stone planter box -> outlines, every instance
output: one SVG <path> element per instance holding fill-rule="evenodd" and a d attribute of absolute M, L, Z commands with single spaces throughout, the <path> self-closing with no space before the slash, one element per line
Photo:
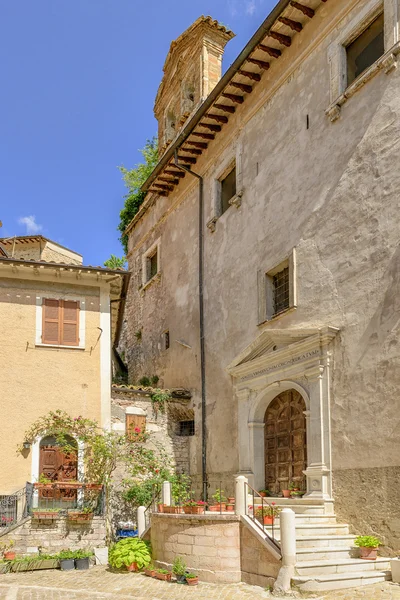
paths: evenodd
<path fill-rule="evenodd" d="M 45 559 L 41 560 L 33 559 L 28 562 L 15 563 L 11 565 L 11 572 L 21 572 L 38 570 L 51 569 L 57 569 L 60 565 L 60 561 L 56 559 Z"/>
<path fill-rule="evenodd" d="M 391 565 L 392 577 L 392 581 L 395 583 L 400 584 L 400 558 L 396 558 L 398 559 L 393 559 L 390 561 Z"/>
<path fill-rule="evenodd" d="M 55 520 L 59 517 L 59 513 L 57 512 L 48 512 L 44 510 L 45 511 L 34 511 L 32 514 L 32 518 L 38 520 L 47 520 L 51 521 Z"/>
<path fill-rule="evenodd" d="M 93 517 L 93 513 L 83 513 L 75 512 L 77 513 L 69 512 L 68 515 L 68 519 L 69 521 L 78 522 L 86 522 L 91 521 Z"/>

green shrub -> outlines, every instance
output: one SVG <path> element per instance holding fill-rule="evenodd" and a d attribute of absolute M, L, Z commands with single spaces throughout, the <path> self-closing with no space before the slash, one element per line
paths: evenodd
<path fill-rule="evenodd" d="M 358 536 L 354 542 L 355 546 L 359 547 L 374 548 L 378 548 L 381 544 L 382 543 L 379 539 L 374 536 Z"/>
<path fill-rule="evenodd" d="M 127 567 L 133 563 L 137 563 L 138 568 L 141 569 L 148 566 L 151 562 L 151 555 L 149 547 L 143 540 L 136 538 L 128 538 L 121 540 L 112 546 L 109 551 L 109 563 L 111 567 L 118 568 Z"/>
<path fill-rule="evenodd" d="M 173 563 L 172 570 L 172 571 L 177 577 L 185 575 L 186 569 L 186 564 L 182 558 L 178 557 L 176 557 Z"/>

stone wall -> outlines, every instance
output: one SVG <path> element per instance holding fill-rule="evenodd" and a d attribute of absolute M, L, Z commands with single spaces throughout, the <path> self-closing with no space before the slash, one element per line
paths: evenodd
<path fill-rule="evenodd" d="M 18 554 L 22 554 L 37 553 L 40 547 L 44 553 L 57 553 L 64 549 L 73 549 L 101 547 L 105 546 L 106 534 L 105 518 L 101 517 L 94 517 L 93 520 L 87 523 L 74 523 L 62 516 L 53 522 L 28 519 L 25 523 L 13 530 L 7 534 L 0 537 L 0 544 L 12 539 L 15 543 L 14 548 Z"/>
<path fill-rule="evenodd" d="M 397 556 L 400 552 L 400 509 L 399 505 L 400 491 L 400 467 L 390 467 L 386 468 L 375 468 L 334 470 L 334 481 L 335 511 L 340 521 L 351 523 L 351 533 L 361 535 L 376 535 L 383 541 L 382 554 Z"/>
<path fill-rule="evenodd" d="M 140 393 L 125 387 L 113 386 L 112 391 L 112 422 L 114 430 L 125 432 L 125 425 L 127 409 L 139 409 L 146 418 L 146 431 L 152 434 L 151 438 L 157 445 L 161 445 L 171 458 L 171 462 L 179 473 L 189 473 L 189 437 L 177 435 L 178 421 L 193 419 L 193 411 L 187 407 L 188 400 L 172 400 L 167 402 L 165 413 L 154 410 L 151 399 L 150 394 Z"/>
<path fill-rule="evenodd" d="M 263 587 L 268 586 L 272 586 L 278 575 L 281 564 L 279 560 L 273 557 L 266 547 L 261 543 L 260 539 L 255 536 L 245 525 L 241 523 L 240 531 L 241 564 L 242 576 L 242 581 L 251 585 L 258 585 Z"/>
<path fill-rule="evenodd" d="M 189 569 L 199 575 L 201 581 L 234 583 L 241 581 L 240 542 L 240 518 L 235 516 L 203 516 L 151 514 L 151 540 L 154 558 L 161 566 L 166 565 L 171 566 L 176 556 L 182 557 Z"/>
<path fill-rule="evenodd" d="M 273 585 L 280 568 L 280 561 L 273 557 L 262 543 L 240 520 L 237 515 L 195 515 L 166 515 L 157 513 L 151 515 L 151 541 L 155 560 L 162 566 L 171 566 L 176 556 L 180 556 L 186 562 L 188 569 L 197 573 L 202 581 L 231 583 L 243 581 L 252 585 L 268 586 Z"/>

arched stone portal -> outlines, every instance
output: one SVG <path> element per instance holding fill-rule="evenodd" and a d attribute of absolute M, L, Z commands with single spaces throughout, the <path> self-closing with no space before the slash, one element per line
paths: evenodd
<path fill-rule="evenodd" d="M 283 392 L 274 398 L 265 411 L 264 424 L 265 482 L 265 487 L 274 493 L 278 493 L 284 489 L 288 489 L 290 483 L 294 483 L 301 489 L 305 489 L 305 479 L 304 472 L 307 467 L 306 415 L 306 404 L 300 393 L 293 389 Z"/>

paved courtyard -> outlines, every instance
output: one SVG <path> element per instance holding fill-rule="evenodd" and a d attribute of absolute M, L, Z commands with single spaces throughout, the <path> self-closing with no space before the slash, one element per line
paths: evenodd
<path fill-rule="evenodd" d="M 142 600 L 253 600 L 272 598 L 271 594 L 262 588 L 249 586 L 245 584 L 217 585 L 200 583 L 196 588 L 158 581 L 139 574 L 127 573 L 113 573 L 104 567 L 97 567 L 87 571 L 62 572 L 57 570 L 0 575 L 0 598 L 6 600 L 106 600 L 110 599 L 121 600 L 133 599 Z M 352 590 L 335 591 L 325 595 L 313 594 L 296 596 L 303 599 L 320 598 L 332 600 L 400 600 L 400 586 L 390 583 L 386 583 Z"/>

